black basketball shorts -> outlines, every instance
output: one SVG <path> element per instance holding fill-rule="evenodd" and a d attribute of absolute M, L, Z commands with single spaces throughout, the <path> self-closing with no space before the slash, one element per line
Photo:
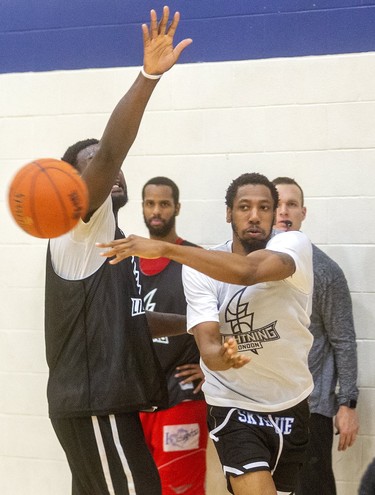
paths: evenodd
<path fill-rule="evenodd" d="M 249 472 L 266 470 L 271 472 L 277 491 L 293 492 L 295 487 L 299 470 L 303 462 L 308 440 L 308 433 L 309 411 L 307 400 L 303 400 L 300 404 L 289 409 L 278 412 L 262 413 L 234 408 L 208 406 L 208 423 L 210 431 L 210 436 L 213 440 L 223 468 L 224 473 L 227 478 L 228 490 L 233 493 L 230 484 L 230 476 L 236 477 Z"/>

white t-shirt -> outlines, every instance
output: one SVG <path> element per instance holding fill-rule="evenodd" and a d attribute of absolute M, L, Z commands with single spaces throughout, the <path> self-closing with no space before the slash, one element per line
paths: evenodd
<path fill-rule="evenodd" d="M 299 403 L 309 395 L 313 388 L 313 381 L 309 371 L 307 358 L 313 339 L 309 330 L 313 285 L 312 246 L 306 235 L 300 232 L 286 232 L 273 237 L 268 243 L 266 249 L 289 254 L 295 260 L 296 272 L 290 277 L 281 281 L 267 282 L 249 286 L 234 285 L 217 281 L 189 267 L 183 266 L 183 282 L 188 305 L 187 312 L 187 324 L 189 330 L 200 323 L 211 321 L 219 322 L 221 336 L 236 336 L 239 351 L 251 356 L 251 361 L 242 368 L 223 371 L 210 371 L 201 359 L 201 366 L 206 378 L 202 387 L 208 404 L 226 407 L 234 407 L 261 412 L 272 412 L 286 409 Z M 213 249 L 232 252 L 232 241 Z"/>
<path fill-rule="evenodd" d="M 85 278 L 96 272 L 105 261 L 107 259 L 99 255 L 101 250 L 95 246 L 95 242 L 108 242 L 114 239 L 116 226 L 115 219 L 112 208 L 112 200 L 110 195 L 104 203 L 96 210 L 87 223 L 83 222 L 81 218 L 76 227 L 67 233 L 59 237 L 50 240 L 50 245 L 52 264 L 55 271 L 60 277 L 69 280 L 80 280 Z"/>

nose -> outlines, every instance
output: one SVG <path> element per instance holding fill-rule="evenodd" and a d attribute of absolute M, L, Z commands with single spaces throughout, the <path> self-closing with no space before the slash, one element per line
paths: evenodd
<path fill-rule="evenodd" d="M 280 204 L 279 204 L 277 209 L 277 213 L 281 215 L 286 215 L 288 212 L 288 208 L 286 204 L 282 203 Z"/>
<path fill-rule="evenodd" d="M 248 219 L 249 223 L 255 224 L 260 222 L 259 214 L 259 210 L 258 209 L 254 207 L 249 210 L 249 215 Z"/>
<path fill-rule="evenodd" d="M 156 203 L 155 203 L 152 208 L 152 214 L 155 215 L 160 215 L 160 206 Z"/>

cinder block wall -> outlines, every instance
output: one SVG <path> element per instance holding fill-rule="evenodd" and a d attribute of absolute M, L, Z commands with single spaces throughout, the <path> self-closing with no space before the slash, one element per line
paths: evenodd
<path fill-rule="evenodd" d="M 375 454 L 375 371 L 374 367 L 375 339 L 372 327 L 375 320 L 375 225 L 372 218 L 375 207 L 374 189 L 375 179 L 375 94 L 373 83 L 375 72 L 375 53 L 180 65 L 162 78 L 150 102 L 137 141 L 123 167 L 128 182 L 130 201 L 120 214 L 120 224 L 127 233 L 146 234 L 141 213 L 140 196 L 142 184 L 153 175 L 169 175 L 181 188 L 182 211 L 178 220 L 178 231 L 181 236 L 205 246 L 211 246 L 229 237 L 231 232 L 225 222 L 224 193 L 231 179 L 246 171 L 258 171 L 272 178 L 282 174 L 294 177 L 304 187 L 308 214 L 303 228 L 314 242 L 340 263 L 346 274 L 352 294 L 358 341 L 361 431 L 356 445 L 346 452 L 333 454 L 339 495 L 354 495 L 365 467 Z M 0 237 L 0 391 L 0 494 L 8 495 L 66 495 L 70 488 L 70 476 L 64 456 L 48 420 L 45 393 L 47 370 L 44 354 L 43 315 L 45 241 L 28 236 L 15 225 L 8 212 L 6 197 L 9 181 L 20 166 L 34 158 L 50 156 L 60 157 L 70 143 L 86 137 L 100 136 L 111 110 L 139 72 L 136 68 L 0 75 L 0 136 L 0 210 L 2 222 Z M 226 492 L 211 450 L 208 495 Z"/>

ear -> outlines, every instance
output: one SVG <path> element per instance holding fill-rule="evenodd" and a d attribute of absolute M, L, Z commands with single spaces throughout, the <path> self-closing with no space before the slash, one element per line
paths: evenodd
<path fill-rule="evenodd" d="M 305 220 L 306 217 L 307 211 L 306 207 L 302 207 L 302 221 Z"/>
<path fill-rule="evenodd" d="M 231 223 L 232 221 L 232 212 L 231 208 L 227 207 L 226 212 L 226 221 L 227 223 Z"/>
<path fill-rule="evenodd" d="M 178 216 L 180 212 L 181 204 L 182 203 L 177 203 L 177 204 L 175 208 L 175 216 Z"/>

